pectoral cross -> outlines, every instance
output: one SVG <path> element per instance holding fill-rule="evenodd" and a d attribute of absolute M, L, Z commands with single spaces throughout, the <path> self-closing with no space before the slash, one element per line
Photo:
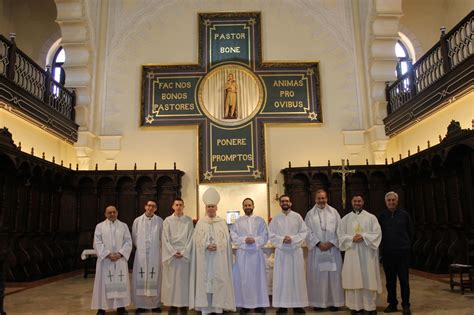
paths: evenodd
<path fill-rule="evenodd" d="M 353 231 L 357 234 L 362 234 L 363 230 L 359 222 L 357 220 L 357 226 L 356 224 L 355 231 Z"/>
<path fill-rule="evenodd" d="M 346 177 L 348 174 L 355 173 L 355 170 L 351 170 L 347 168 L 346 168 L 344 159 L 341 160 L 342 166 L 341 164 L 341 169 L 332 170 L 333 173 L 340 173 L 342 178 L 342 204 L 344 211 L 346 207 L 346 205 L 345 207 L 346 201 Z"/>
<path fill-rule="evenodd" d="M 145 273 L 142 269 L 142 267 L 140 267 L 140 268 L 139 275 L 140 273 L 142 280 L 143 278 L 143 274 Z"/>
<path fill-rule="evenodd" d="M 110 270 L 109 269 L 109 273 L 107 277 L 111 280 L 109 281 L 112 282 L 112 279 L 113 275 L 112 275 Z"/>
<path fill-rule="evenodd" d="M 150 272 L 151 276 L 151 279 L 153 279 L 153 275 L 155 274 L 154 269 L 154 267 L 152 267 L 152 271 Z"/>
<path fill-rule="evenodd" d="M 122 270 L 120 270 L 120 274 L 118 275 L 120 278 L 120 282 L 122 282 L 124 275 Z"/>

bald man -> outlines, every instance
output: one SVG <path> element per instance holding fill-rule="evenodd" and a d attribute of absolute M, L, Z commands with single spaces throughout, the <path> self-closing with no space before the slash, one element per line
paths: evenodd
<path fill-rule="evenodd" d="M 107 309 L 117 308 L 117 314 L 126 314 L 125 307 L 129 305 L 131 301 L 129 280 L 128 261 L 132 248 L 132 240 L 128 226 L 117 219 L 118 215 L 118 211 L 115 206 L 111 206 L 106 207 L 104 214 L 106 218 L 103 222 L 97 224 L 94 235 L 94 241 L 93 246 L 96 251 L 97 257 L 96 271 L 91 308 L 98 310 L 97 315 L 104 315 Z"/>

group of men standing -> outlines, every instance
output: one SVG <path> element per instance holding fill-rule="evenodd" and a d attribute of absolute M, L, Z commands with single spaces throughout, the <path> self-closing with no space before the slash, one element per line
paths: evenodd
<path fill-rule="evenodd" d="M 305 220 L 297 213 L 291 210 L 291 201 L 288 195 L 282 195 L 279 200 L 282 211 L 271 220 L 268 227 L 263 219 L 253 214 L 254 204 L 252 198 L 244 198 L 242 205 L 245 215 L 237 219 L 229 230 L 226 221 L 216 214 L 220 196 L 212 187 L 202 195 L 206 208 L 206 215 L 198 221 L 193 231 L 192 219 L 183 214 L 184 202 L 178 198 L 173 203 L 174 214 L 164 220 L 155 215 L 156 202 L 149 200 L 145 206 L 145 213 L 134 221 L 131 238 L 127 225 L 117 220 L 117 210 L 112 205 L 106 208 L 105 215 L 107 219 L 96 227 L 94 243 L 98 258 L 92 305 L 98 314 L 105 314 L 105 309 L 116 308 L 118 314 L 126 314 L 125 307 L 133 301 L 139 313 L 149 311 L 161 312 L 160 302 L 170 307 L 170 313 L 185 312 L 188 307 L 206 314 L 221 313 L 225 310 L 235 311 L 238 307 L 241 313 L 265 313 L 265 308 L 270 306 L 265 257 L 263 248 L 269 240 L 275 249 L 272 285 L 272 306 L 277 308 L 277 314 L 286 314 L 291 307 L 294 313 L 305 313 L 304 308 L 310 306 L 316 311 L 328 310 L 336 311 L 345 304 L 353 314 L 361 314 L 365 311 L 376 315 L 376 297 L 382 292 L 379 267 L 379 245 L 383 256 L 387 283 L 389 306 L 385 309 L 386 313 L 397 311 L 396 277 L 401 279 L 403 315 L 410 315 L 408 268 L 413 228 L 408 212 L 397 209 L 398 195 L 390 191 L 385 197 L 387 208 L 378 218 L 363 209 L 364 201 L 361 195 L 353 196 L 351 202 L 353 210 L 341 219 L 337 210 L 327 204 L 328 198 L 326 191 L 318 190 L 315 196 L 315 206 L 307 213 Z M 128 261 L 132 248 L 132 241 L 136 248 L 132 279 L 131 298 L 129 292 Z M 306 243 L 308 250 L 306 273 L 302 246 Z M 236 249 L 235 263 L 232 258 L 232 244 Z M 344 263 L 340 251 L 345 251 Z"/>
<path fill-rule="evenodd" d="M 97 225 L 94 234 L 94 248 L 97 254 L 96 274 L 95 278 L 91 308 L 98 310 L 96 314 L 105 314 L 107 309 L 116 308 L 118 314 L 127 314 L 125 307 L 133 302 L 136 307 L 136 313 L 145 313 L 150 310 L 154 312 L 161 312 L 160 303 L 171 306 L 170 311 L 176 313 L 180 308 L 186 310 L 188 306 L 188 285 L 177 286 L 177 284 L 189 282 L 191 243 L 193 232 L 193 223 L 191 218 L 183 213 L 184 203 L 182 199 L 176 198 L 173 202 L 172 206 L 174 213 L 163 221 L 160 217 L 155 214 L 157 207 L 156 201 L 150 200 L 145 203 L 145 213 L 134 220 L 131 235 L 127 225 L 117 219 L 119 211 L 113 206 L 108 206 L 105 210 L 106 220 Z M 128 262 L 133 246 L 136 247 L 130 291 Z"/>

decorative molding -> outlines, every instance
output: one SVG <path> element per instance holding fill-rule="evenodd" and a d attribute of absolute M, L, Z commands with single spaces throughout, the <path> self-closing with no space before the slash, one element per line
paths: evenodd
<path fill-rule="evenodd" d="M 373 159 L 376 164 L 384 163 L 385 159 L 386 146 L 388 139 L 384 132 L 383 119 L 386 115 L 385 82 L 395 80 L 395 68 L 397 60 L 394 49 L 396 43 L 398 39 L 399 23 L 402 13 L 402 0 L 375 0 L 371 8 L 372 12 L 370 14 L 372 19 L 366 33 L 367 43 L 367 57 L 369 88 L 370 92 L 369 106 L 370 116 L 368 133 L 372 150 Z"/>
<path fill-rule="evenodd" d="M 374 161 L 375 164 L 382 164 L 385 162 L 386 154 L 386 150 L 388 142 L 388 138 L 386 137 L 385 132 L 384 125 L 374 125 L 368 129 L 368 133 Z"/>
<path fill-rule="evenodd" d="M 60 139 L 69 143 L 72 143 L 77 140 L 78 134 L 78 126 L 70 119 L 61 114 L 28 93 L 22 90 L 2 76 L 0 76 L 0 108 L 16 115 L 38 127 L 52 134 Z"/>
<path fill-rule="evenodd" d="M 95 141 L 95 135 L 87 131 L 78 131 L 78 139 L 74 146 L 79 164 L 79 169 L 83 170 L 87 170 L 92 169 L 90 163 L 94 145 Z"/>
<path fill-rule="evenodd" d="M 0 144 L 12 148 L 17 148 L 17 147 L 14 143 L 12 136 L 12 134 L 7 127 L 2 127 L 4 128 L 0 128 Z"/>
<path fill-rule="evenodd" d="M 67 73 L 65 87 L 74 87 L 76 90 L 76 121 L 79 125 L 79 137 L 78 141 L 75 145 L 78 158 L 82 169 L 90 169 L 90 157 L 94 147 L 94 141 L 95 135 L 92 134 L 93 118 L 93 104 L 91 100 L 92 90 L 93 85 L 91 72 L 94 68 L 94 56 L 95 47 L 93 40 L 93 29 L 89 13 L 90 7 L 87 0 L 55 0 L 57 11 L 57 22 L 61 28 L 62 38 L 62 45 L 65 51 L 67 58 L 63 67 L 66 73 Z"/>
<path fill-rule="evenodd" d="M 117 155 L 121 150 L 121 142 L 122 136 L 118 135 L 120 136 L 99 136 L 100 143 L 99 145 L 99 149 L 105 156 L 107 161 L 108 160 L 114 160 Z"/>

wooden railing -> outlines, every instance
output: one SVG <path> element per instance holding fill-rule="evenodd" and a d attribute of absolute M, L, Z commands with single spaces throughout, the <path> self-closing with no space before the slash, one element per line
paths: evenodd
<path fill-rule="evenodd" d="M 49 70 L 44 70 L 16 46 L 14 35 L 8 39 L 0 34 L 0 85 L 2 88 L 0 92 L 0 99 L 8 103 L 9 109 L 13 109 L 14 112 L 24 118 L 59 136 L 63 139 L 69 142 L 73 142 L 77 140 L 77 132 L 78 126 L 74 123 L 75 115 L 75 93 L 54 80 Z"/>
<path fill-rule="evenodd" d="M 407 127 L 445 103 L 449 99 L 474 88 L 472 82 L 474 74 L 472 68 L 474 57 L 474 11 L 472 11 L 447 34 L 442 30 L 440 41 L 408 69 L 407 73 L 391 84 L 387 83 L 386 95 L 387 99 L 387 111 L 388 115 L 385 121 L 387 134 L 391 135 Z M 430 97 L 433 93 L 438 94 L 438 98 Z"/>
<path fill-rule="evenodd" d="M 11 40 L 6 39 L 4 36 L 0 35 L 0 76 L 3 76 L 57 112 L 72 120 L 74 119 L 73 112 L 75 99 L 74 92 L 67 89 L 59 83 L 54 80 L 50 72 L 44 70 L 23 52 L 17 48 L 14 38 Z M 55 87 L 54 92 L 53 94 L 53 87 Z"/>

